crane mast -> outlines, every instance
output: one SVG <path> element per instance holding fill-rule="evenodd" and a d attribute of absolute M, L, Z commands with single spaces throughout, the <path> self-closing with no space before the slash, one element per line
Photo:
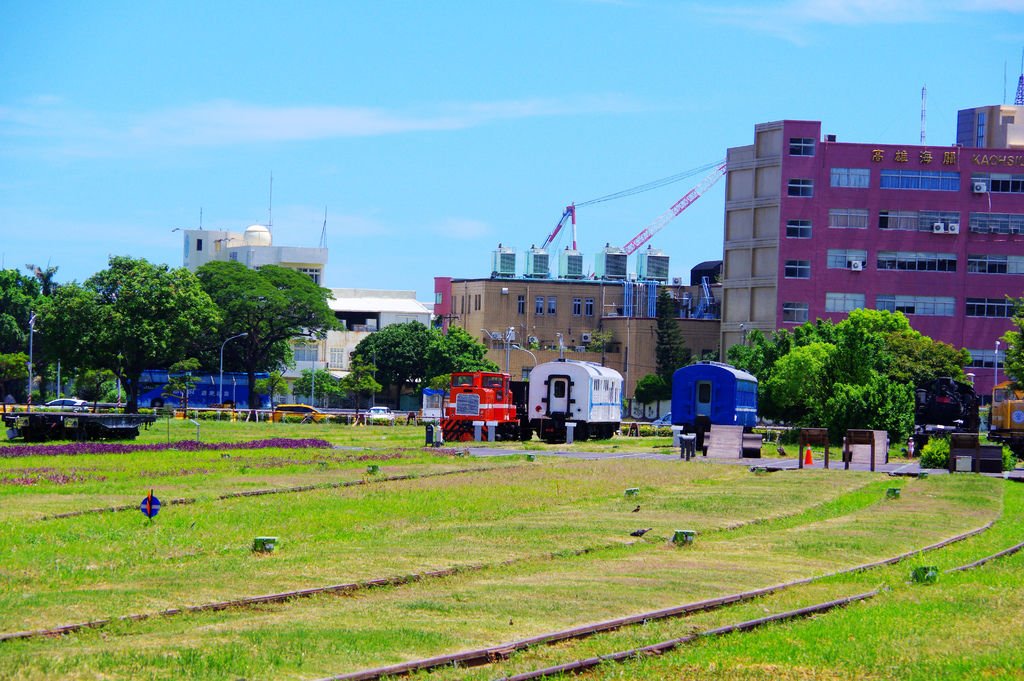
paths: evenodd
<path fill-rule="evenodd" d="M 572 229 L 572 247 L 575 251 L 577 247 L 576 240 L 576 209 L 575 204 L 570 204 L 565 210 L 560 220 L 552 232 L 548 236 L 540 248 L 545 250 L 554 240 L 561 229 L 565 224 L 567 219 L 571 217 Z"/>
<path fill-rule="evenodd" d="M 722 162 L 705 178 L 665 212 L 647 226 L 623 247 L 626 255 L 631 255 L 639 249 L 670 222 L 692 204 L 718 181 L 726 171 L 726 163 Z"/>

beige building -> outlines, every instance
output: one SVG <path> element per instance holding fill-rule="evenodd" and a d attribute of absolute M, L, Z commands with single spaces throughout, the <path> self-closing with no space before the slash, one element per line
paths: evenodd
<path fill-rule="evenodd" d="M 276 265 L 296 270 L 309 275 L 318 286 L 322 284 L 323 272 L 328 256 L 328 248 L 274 246 L 270 229 L 262 225 L 251 225 L 242 234 L 223 230 L 184 230 L 184 244 L 183 265 L 192 272 L 210 261 L 226 261 L 239 262 L 251 269 L 266 265 Z"/>
<path fill-rule="evenodd" d="M 453 279 L 440 277 L 435 279 L 435 314 L 445 326 L 458 325 L 489 347 L 488 357 L 516 377 L 526 377 L 534 364 L 557 359 L 562 351 L 565 357 L 602 363 L 621 372 L 626 382 L 625 395 L 631 397 L 638 379 L 655 371 L 656 321 L 655 303 L 659 288 L 667 288 L 675 299 L 682 316 L 678 321 L 687 345 L 694 355 L 718 355 L 719 320 L 692 318 L 701 301 L 701 287 L 680 285 L 660 286 L 652 282 L 508 278 Z M 612 337 L 603 352 L 587 352 L 598 331 L 610 333 Z"/>

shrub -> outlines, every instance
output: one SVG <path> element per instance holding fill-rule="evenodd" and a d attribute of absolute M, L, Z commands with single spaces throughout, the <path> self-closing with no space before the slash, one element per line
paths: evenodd
<path fill-rule="evenodd" d="M 922 469 L 927 468 L 946 469 L 948 464 L 950 449 L 950 443 L 948 438 L 944 438 L 932 437 L 922 448 L 920 454 L 920 466 Z"/>
<path fill-rule="evenodd" d="M 1002 448 L 1003 468 L 1004 471 L 1011 471 L 1015 469 L 1017 465 L 1017 460 L 1016 456 L 1010 447 L 1004 444 Z"/>

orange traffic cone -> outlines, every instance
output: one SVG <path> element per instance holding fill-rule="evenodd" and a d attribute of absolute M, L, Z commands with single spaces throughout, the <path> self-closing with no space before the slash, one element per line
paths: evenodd
<path fill-rule="evenodd" d="M 807 445 L 804 456 L 804 465 L 807 466 L 813 465 L 813 460 L 812 453 L 810 445 Z"/>

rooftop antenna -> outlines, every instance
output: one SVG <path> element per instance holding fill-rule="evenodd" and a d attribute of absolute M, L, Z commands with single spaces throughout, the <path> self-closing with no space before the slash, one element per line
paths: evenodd
<path fill-rule="evenodd" d="M 270 186 L 268 208 L 268 227 L 273 227 L 272 218 L 272 205 L 273 183 L 273 175 L 271 171 L 270 180 Z"/>
<path fill-rule="evenodd" d="M 1024 48 L 1022 48 L 1021 73 L 1018 83 L 1015 100 L 1015 105 L 1020 106 L 1024 106 Z"/>
<path fill-rule="evenodd" d="M 325 204 L 325 212 L 323 225 L 320 237 L 319 248 L 326 248 L 326 236 L 327 214 L 327 208 Z"/>
<path fill-rule="evenodd" d="M 204 208 L 200 207 L 199 222 L 199 229 L 203 231 L 203 209 Z"/>
<path fill-rule="evenodd" d="M 926 144 L 926 106 L 927 92 L 926 85 L 921 88 L 921 119 L 920 142 L 921 146 Z"/>

